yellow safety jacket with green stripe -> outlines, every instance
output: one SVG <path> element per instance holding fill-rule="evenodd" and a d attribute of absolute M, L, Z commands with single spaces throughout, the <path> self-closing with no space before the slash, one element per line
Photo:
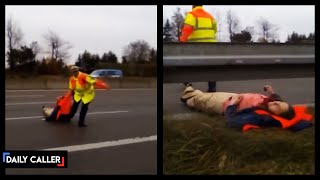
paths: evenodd
<path fill-rule="evenodd" d="M 186 17 L 184 22 L 184 26 L 182 30 L 182 34 L 180 38 L 180 41 L 184 42 L 188 41 L 189 42 L 216 42 L 216 38 L 215 35 L 217 31 L 217 25 L 215 19 L 208 13 L 201 8 L 203 7 L 194 7 L 192 11 L 188 13 Z"/>
<path fill-rule="evenodd" d="M 95 95 L 94 88 L 94 84 L 96 83 L 96 79 L 91 77 L 91 76 L 80 71 L 78 77 L 73 77 L 75 76 L 70 77 L 69 84 L 69 89 L 73 91 L 74 91 L 74 100 L 78 103 L 81 99 L 83 103 L 86 104 L 90 102 L 94 99 Z"/>

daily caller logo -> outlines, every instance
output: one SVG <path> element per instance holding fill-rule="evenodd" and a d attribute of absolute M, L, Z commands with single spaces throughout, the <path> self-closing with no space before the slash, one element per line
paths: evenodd
<path fill-rule="evenodd" d="M 33 153 L 35 155 L 28 155 L 32 153 L 27 153 L 24 154 L 19 152 L 19 153 L 3 152 L 2 159 L 3 163 L 4 163 L 9 167 L 16 167 L 14 166 L 21 167 L 65 167 L 65 157 L 60 155 L 48 155 L 48 152 L 46 155 L 42 155 L 38 153 Z"/>

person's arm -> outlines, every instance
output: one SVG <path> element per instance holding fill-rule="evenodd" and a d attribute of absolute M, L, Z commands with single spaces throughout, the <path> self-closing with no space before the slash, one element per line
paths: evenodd
<path fill-rule="evenodd" d="M 185 19 L 180 38 L 180 42 L 187 42 L 189 35 L 193 32 L 196 21 L 193 15 L 189 13 L 188 13 Z"/>
<path fill-rule="evenodd" d="M 242 96 L 233 96 L 235 97 L 231 97 L 231 99 L 224 114 L 225 117 L 228 124 L 230 124 L 235 121 L 238 121 L 236 120 L 237 116 L 237 108 L 239 104 L 243 98 Z"/>
<path fill-rule="evenodd" d="M 227 108 L 225 115 L 228 127 L 232 128 L 236 128 L 240 129 L 244 132 L 249 130 L 251 129 L 255 129 L 260 128 L 260 127 L 256 125 L 258 123 L 259 119 L 257 119 L 255 114 L 253 113 L 254 109 L 253 108 L 249 108 L 244 111 L 236 112 L 237 106 L 238 105 L 232 104 L 234 105 L 229 105 Z"/>
<path fill-rule="evenodd" d="M 236 115 L 237 111 L 236 112 L 237 108 L 237 105 L 233 104 L 229 104 L 231 105 L 228 105 L 227 110 L 226 108 L 225 114 L 224 114 L 227 120 L 228 121 Z"/>
<path fill-rule="evenodd" d="M 69 91 L 71 94 L 72 96 L 74 94 L 75 88 L 74 86 L 73 88 L 72 81 L 72 77 L 70 77 L 69 80 Z"/>
<path fill-rule="evenodd" d="M 283 101 L 281 97 L 276 93 L 275 92 L 271 86 L 270 85 L 266 85 L 264 86 L 264 90 L 268 95 L 268 102 L 277 101 Z"/>
<path fill-rule="evenodd" d="M 96 79 L 90 76 L 91 75 L 86 75 L 85 80 L 86 82 L 92 85 L 96 83 Z"/>
<path fill-rule="evenodd" d="M 100 89 L 100 88 L 103 89 L 110 90 L 110 89 L 109 85 L 105 82 L 101 81 L 103 80 L 97 79 L 96 80 L 95 85 L 94 83 L 95 88 Z"/>
<path fill-rule="evenodd" d="M 284 101 L 282 99 L 278 94 L 274 93 L 272 94 L 268 97 L 269 99 L 269 101 Z"/>

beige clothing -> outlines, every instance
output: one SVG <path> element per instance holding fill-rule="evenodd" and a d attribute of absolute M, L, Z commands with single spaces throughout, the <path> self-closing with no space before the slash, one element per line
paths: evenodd
<path fill-rule="evenodd" d="M 54 109 L 54 108 L 43 107 L 42 111 L 45 118 L 48 118 L 52 113 Z"/>
<path fill-rule="evenodd" d="M 206 93 L 199 90 L 195 90 L 190 86 L 185 89 L 185 90 L 181 98 L 182 100 L 186 100 L 186 103 L 188 107 L 204 112 L 211 114 L 223 114 L 223 106 L 226 101 L 227 100 L 231 97 L 239 94 L 234 93 L 222 92 L 220 92 Z"/>

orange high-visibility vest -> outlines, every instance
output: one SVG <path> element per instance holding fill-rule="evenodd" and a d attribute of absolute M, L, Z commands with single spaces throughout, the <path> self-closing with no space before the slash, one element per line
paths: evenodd
<path fill-rule="evenodd" d="M 58 112 L 57 113 L 56 120 L 58 120 L 61 114 L 69 114 L 72 106 L 72 95 L 71 91 L 67 91 L 69 92 L 64 96 L 58 99 L 57 101 L 57 105 L 61 107 L 60 108 Z"/>
<path fill-rule="evenodd" d="M 296 124 L 300 121 L 302 120 L 311 121 L 313 117 L 311 114 L 307 113 L 306 114 L 307 107 L 305 106 L 293 106 L 295 113 L 295 117 L 289 120 L 275 115 L 270 114 L 270 113 L 263 110 L 255 110 L 255 114 L 256 113 L 260 115 L 268 115 L 272 117 L 281 123 L 282 128 L 287 128 L 291 127 Z M 244 125 L 242 128 L 243 131 L 247 131 L 250 129 L 255 128 L 259 128 L 259 126 L 247 124 L 248 125 Z"/>

